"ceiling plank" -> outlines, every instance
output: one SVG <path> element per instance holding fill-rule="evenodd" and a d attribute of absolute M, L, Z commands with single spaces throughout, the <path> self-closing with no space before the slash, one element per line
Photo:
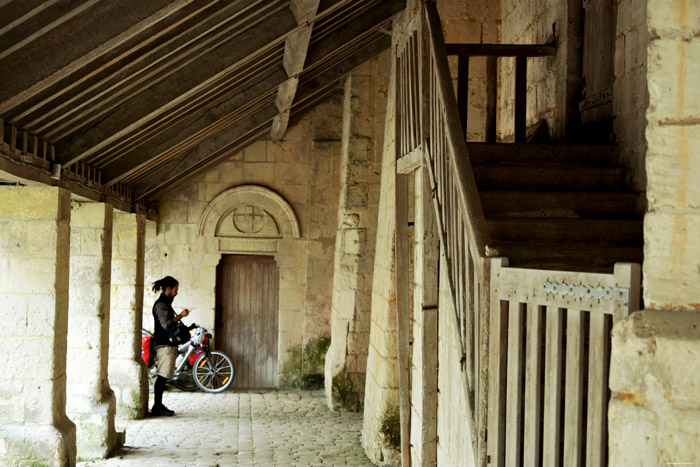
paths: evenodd
<path fill-rule="evenodd" d="M 232 150 L 242 140 L 259 131 L 268 131 L 271 122 L 277 112 L 275 103 L 271 101 L 229 127 L 228 131 L 219 133 L 191 151 L 158 167 L 136 182 L 129 185 L 133 190 L 135 199 L 141 199 L 158 190 L 184 175 L 190 177 L 196 173 L 199 166 L 214 158 L 230 154 Z"/>
<path fill-rule="evenodd" d="M 342 47 L 345 44 L 351 42 L 364 33 L 387 20 L 405 8 L 406 0 L 384 0 L 374 7 L 370 9 L 350 22 L 336 29 L 334 33 L 310 45 L 306 58 L 305 69 L 309 68 L 322 61 L 326 57 Z"/>
<path fill-rule="evenodd" d="M 191 1 L 187 0 L 152 0 L 145 2 L 138 0 L 129 0 L 121 2 L 100 2 L 96 5 L 81 12 L 63 23 L 63 27 L 53 29 L 28 43 L 4 58 L 0 67 L 0 82 L 4 83 L 0 88 L 0 114 L 5 115 L 15 106 L 40 92 L 123 43 L 130 38 L 176 12 Z M 65 47 L 68 42 L 72 47 Z"/>
<path fill-rule="evenodd" d="M 149 140 L 147 146 L 140 146 L 101 168 L 104 182 L 108 186 L 129 176 L 135 171 L 154 160 L 163 160 L 177 155 L 188 150 L 226 128 L 236 116 L 237 111 L 256 97 L 272 91 L 287 75 L 279 68 L 268 76 L 264 76 L 261 80 L 250 83 L 244 88 L 239 90 L 229 98 L 208 109 L 194 121 L 189 120 L 170 127 L 156 138 Z"/>
<path fill-rule="evenodd" d="M 233 28 L 237 28 L 236 19 L 252 8 L 252 4 L 243 5 L 239 2 L 219 2 L 215 0 L 208 0 L 191 4 L 149 29 L 135 36 L 109 53 L 104 55 L 55 85 L 18 106 L 13 120 L 20 126 L 55 142 L 64 139 L 72 132 L 83 130 L 128 98 L 139 89 L 153 85 L 176 71 L 217 38 L 222 43 Z"/>
<path fill-rule="evenodd" d="M 129 184 L 134 193 L 134 199 L 139 199 L 168 191 L 184 183 L 216 162 L 230 156 L 243 148 L 242 141 L 252 142 L 251 135 L 262 130 L 268 132 L 276 113 L 276 105 L 267 106 L 250 117 L 230 126 L 228 130 L 207 141 L 193 150 L 155 169 L 134 183 Z M 298 118 L 297 106 L 308 110 L 310 104 L 318 102 L 338 89 L 340 81 L 351 71 L 391 47 L 391 37 L 380 32 L 369 42 L 364 44 L 343 61 L 330 67 L 325 71 L 308 80 L 300 79 L 304 84 L 299 87 L 294 105 L 290 110 L 293 117 Z"/>
<path fill-rule="evenodd" d="M 104 149 L 161 114 L 183 105 L 197 93 L 205 89 L 241 63 L 283 41 L 286 35 L 297 26 L 288 8 L 273 12 L 258 23 L 249 23 L 245 31 L 212 50 L 202 58 L 193 62 L 157 84 L 136 94 L 88 131 L 77 136 L 65 144 L 60 145 L 60 151 L 64 156 L 62 163 L 71 164 L 91 156 Z"/>

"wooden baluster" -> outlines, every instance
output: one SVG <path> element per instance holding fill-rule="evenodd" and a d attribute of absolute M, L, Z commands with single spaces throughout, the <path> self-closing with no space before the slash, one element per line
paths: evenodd
<path fill-rule="evenodd" d="M 527 89 L 527 56 L 516 56 L 515 97 L 515 143 L 524 143 L 526 140 L 526 119 L 527 103 L 526 99 Z"/>
<path fill-rule="evenodd" d="M 583 316 L 580 310 L 567 310 L 567 331 L 565 393 L 565 414 L 564 419 L 565 423 L 564 434 L 564 465 L 568 466 L 577 467 L 581 465 L 581 446 L 583 425 L 582 420 L 583 396 L 582 388 L 583 378 L 583 364 L 582 360 L 583 350 Z"/>
<path fill-rule="evenodd" d="M 589 366 L 588 379 L 586 461 L 587 467 L 605 466 L 607 439 L 606 433 L 607 421 L 607 399 L 609 355 L 609 321 L 604 313 L 591 313 L 590 320 L 589 347 Z"/>
<path fill-rule="evenodd" d="M 544 410 L 543 457 L 543 467 L 552 467 L 560 465 L 559 459 L 560 447 L 560 427 L 561 419 L 560 415 L 561 391 L 562 356 L 563 314 L 563 310 L 556 307 L 548 306 L 546 312 L 546 328 Z"/>
<path fill-rule="evenodd" d="M 524 425 L 524 447 L 523 466 L 539 466 L 541 455 L 541 409 L 542 405 L 541 401 L 542 389 L 541 377 L 543 360 L 541 347 L 543 335 L 543 321 L 544 307 L 528 302 L 527 315 L 526 363 L 525 402 Z"/>
<path fill-rule="evenodd" d="M 523 355 L 522 350 L 524 305 L 517 302 L 510 302 L 508 316 L 508 341 L 507 372 L 506 433 L 506 465 L 516 466 L 521 465 L 521 458 L 523 410 L 522 402 L 523 396 Z"/>
<path fill-rule="evenodd" d="M 488 418 L 488 443 L 487 450 L 491 465 L 498 466 L 505 466 L 505 417 L 506 413 L 505 406 L 505 384 L 507 347 L 506 337 L 507 333 L 508 303 L 500 300 L 499 277 L 503 268 L 508 264 L 506 258 L 495 258 L 491 260 L 489 343 L 489 374 L 488 399 L 489 403 Z"/>
<path fill-rule="evenodd" d="M 458 58 L 457 96 L 459 115 L 462 129 L 463 129 L 465 141 L 467 138 L 468 99 L 469 65 L 469 56 L 460 56 Z"/>
<path fill-rule="evenodd" d="M 485 136 L 486 142 L 496 142 L 497 118 L 497 71 L 498 57 L 492 56 L 488 56 L 486 59 L 486 121 Z"/>

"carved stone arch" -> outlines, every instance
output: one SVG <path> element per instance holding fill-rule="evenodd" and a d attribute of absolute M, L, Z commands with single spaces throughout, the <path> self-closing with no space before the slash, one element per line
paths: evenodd
<path fill-rule="evenodd" d="M 300 238 L 300 231 L 298 221 L 292 208 L 287 201 L 274 191 L 258 185 L 242 185 L 227 190 L 216 196 L 207 207 L 202 215 L 199 225 L 199 234 L 206 237 L 261 238 Z"/>

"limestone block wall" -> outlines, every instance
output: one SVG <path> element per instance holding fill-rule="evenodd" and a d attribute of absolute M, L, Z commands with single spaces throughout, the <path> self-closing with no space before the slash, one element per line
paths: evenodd
<path fill-rule="evenodd" d="M 671 8 L 663 1 L 649 0 L 646 11 L 647 25 L 650 39 L 647 56 L 647 74 L 649 94 L 649 106 L 645 116 L 648 122 L 645 134 L 648 145 L 646 160 L 648 212 L 645 217 L 644 230 L 645 238 L 643 274 L 644 278 L 644 300 L 646 307 L 657 308 L 672 306 L 686 306 L 700 310 L 700 190 L 700 91 L 696 78 L 700 75 L 700 3 L 692 1 L 680 1 Z"/>
<path fill-rule="evenodd" d="M 158 222 L 149 223 L 146 253 L 146 291 L 143 309 L 144 323 L 147 328 L 153 328 L 152 306 L 157 296 L 150 292 L 150 284 L 166 275 L 174 276 L 180 283 L 180 292 L 173 305 L 175 309 L 188 308 L 192 313 L 185 322 L 195 322 L 213 331 L 214 327 L 216 295 L 216 268 L 223 254 L 256 254 L 222 248 L 218 238 L 199 236 L 198 225 L 207 206 L 220 193 L 239 185 L 258 185 L 274 191 L 288 202 L 297 218 L 301 235 L 299 239 L 285 238 L 278 241 L 274 256 L 280 271 L 279 320 L 279 341 L 280 387 L 300 387 L 305 376 L 322 373 L 324 353 L 309 351 L 323 346 L 330 335 L 330 308 L 332 284 L 333 256 L 337 215 L 342 108 L 339 98 L 334 98 L 317 107 L 289 128 L 281 142 L 260 141 L 233 155 L 158 201 Z"/>
<path fill-rule="evenodd" d="M 55 466 L 74 465 L 76 457 L 75 425 L 66 417 L 66 365 L 69 293 L 70 221 L 70 192 L 56 187 L 35 187 L 1 186 L 0 191 L 0 316 L 3 323 L 3 331 L 0 335 L 0 345 L 9 352 L 4 364 L 5 376 L 0 382 L 0 464 L 7 465 L 38 463 Z"/>
<path fill-rule="evenodd" d="M 539 1 L 535 0 L 501 0 L 501 9 L 500 42 L 506 44 L 541 44 L 549 42 L 554 38 L 553 25 L 556 24 L 558 43 L 566 44 L 567 32 L 567 2 L 552 0 Z M 556 113 L 562 111 L 561 101 L 561 92 L 566 86 L 566 68 L 567 52 L 566 47 L 560 45 L 556 58 L 536 58 L 528 60 L 527 95 L 527 122 L 528 128 L 541 120 L 545 120 L 551 132 L 555 134 L 558 123 L 564 115 Z M 514 136 L 514 106 L 515 58 L 501 58 L 498 63 L 499 71 L 498 103 L 497 108 L 498 118 L 497 133 L 499 140 L 512 141 Z"/>
<path fill-rule="evenodd" d="M 649 34 L 646 16 L 647 0 L 619 0 L 617 4 L 617 19 L 614 63 L 615 81 L 613 91 L 613 112 L 615 116 L 613 128 L 620 151 L 621 162 L 631 170 L 631 184 L 637 191 L 644 191 L 646 187 L 645 155 L 647 147 L 645 135 L 646 121 L 646 112 L 649 105 L 649 94 L 647 88 L 647 49 L 649 41 Z"/>
<path fill-rule="evenodd" d="M 446 43 L 499 43 L 500 8 L 500 0 L 467 1 L 461 0 L 437 0 L 437 7 L 442 23 Z M 467 141 L 484 141 L 486 132 L 486 57 L 475 57 L 469 61 L 469 103 L 467 125 Z M 457 57 L 449 57 L 450 66 L 455 85 L 457 77 Z"/>
<path fill-rule="evenodd" d="M 636 465 L 645 467 L 674 464 L 692 465 L 700 462 L 700 398 L 698 394 L 700 379 L 700 313 L 686 310 L 660 310 L 648 309 L 634 313 L 631 317 L 614 328 L 610 372 L 610 387 L 612 394 L 608 412 L 609 430 L 609 465 L 614 466 Z"/>
<path fill-rule="evenodd" d="M 342 144 L 340 174 L 340 193 L 334 261 L 330 348 L 326 356 L 325 375 L 326 393 L 329 406 L 335 409 L 359 410 L 363 403 L 369 340 L 373 266 L 374 262 L 383 134 L 383 129 L 390 58 L 387 52 L 378 58 L 358 67 L 346 80 L 344 92 Z"/>
<path fill-rule="evenodd" d="M 117 398 L 117 413 L 122 418 L 142 418 L 148 410 L 148 382 L 146 376 L 146 367 L 140 355 L 141 349 L 141 337 L 144 279 L 145 229 L 145 215 L 119 212 L 115 212 L 113 218 L 112 262 L 111 268 L 109 359 L 108 369 L 111 386 Z"/>
<path fill-rule="evenodd" d="M 73 201 L 72 207 L 70 253 L 70 276 L 68 345 L 67 360 L 67 414 L 76 425 L 78 456 L 84 459 L 106 457 L 114 448 L 116 440 L 115 420 L 116 399 L 108 380 L 109 335 L 110 319 L 110 300 L 113 210 L 111 205 L 100 203 L 85 203 Z"/>
<path fill-rule="evenodd" d="M 362 444 L 366 454 L 377 465 L 400 465 L 400 434 L 396 312 L 395 262 L 394 252 L 395 214 L 395 93 L 395 76 L 392 68 L 390 73 L 389 94 L 387 101 L 382 157 L 381 186 L 378 210 L 376 237 L 376 252 L 372 280 L 371 318 L 365 387 Z"/>

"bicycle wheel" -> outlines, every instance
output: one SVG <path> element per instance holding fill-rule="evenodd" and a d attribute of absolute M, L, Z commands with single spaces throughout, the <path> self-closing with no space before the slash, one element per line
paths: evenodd
<path fill-rule="evenodd" d="M 175 375 L 173 379 L 168 382 L 178 389 L 182 391 L 191 392 L 198 390 L 198 387 L 195 383 L 192 376 L 192 370 L 183 371 Z"/>
<path fill-rule="evenodd" d="M 232 359 L 222 351 L 213 350 L 209 359 L 204 353 L 197 359 L 193 367 L 193 379 L 196 385 L 202 390 L 209 393 L 218 393 L 227 389 L 233 382 L 235 375 L 235 369 Z"/>

